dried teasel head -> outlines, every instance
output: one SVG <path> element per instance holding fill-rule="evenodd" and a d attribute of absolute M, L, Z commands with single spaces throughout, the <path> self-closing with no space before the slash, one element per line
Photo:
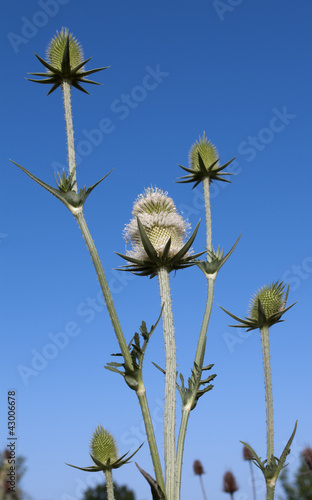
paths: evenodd
<path fill-rule="evenodd" d="M 200 475 L 204 474 L 204 470 L 202 464 L 199 460 L 195 460 L 193 466 L 194 471 L 195 475 Z"/>
<path fill-rule="evenodd" d="M 238 490 L 238 486 L 236 482 L 236 480 L 232 472 L 231 471 L 227 471 L 224 475 L 223 482 L 223 491 L 232 494 Z"/>
<path fill-rule="evenodd" d="M 244 460 L 252 460 L 254 458 L 250 450 L 245 446 L 243 448 L 243 456 Z"/>
<path fill-rule="evenodd" d="M 308 447 L 303 450 L 302 455 L 308 467 L 309 471 L 312 471 L 312 448 L 311 448 Z"/>

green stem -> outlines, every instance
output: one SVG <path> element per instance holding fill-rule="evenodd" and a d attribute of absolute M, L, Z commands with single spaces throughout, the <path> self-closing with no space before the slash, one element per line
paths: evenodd
<path fill-rule="evenodd" d="M 208 278 L 208 291 L 205 311 L 197 346 L 195 358 L 195 362 L 200 369 L 202 369 L 205 348 L 207 335 L 207 331 L 213 303 L 214 286 L 215 278 Z M 184 446 L 188 421 L 194 399 L 189 404 L 183 407 L 180 429 L 178 438 L 177 451 L 176 493 L 176 498 L 179 500 L 180 496 L 181 482 Z"/>
<path fill-rule="evenodd" d="M 180 499 L 181 481 L 183 461 L 183 457 L 184 447 L 185 440 L 187 427 L 190 414 L 190 406 L 185 406 L 182 410 L 182 416 L 181 420 L 177 446 L 176 467 L 176 499 L 178 500 Z"/>
<path fill-rule="evenodd" d="M 99 280 L 105 301 L 122 354 L 126 363 L 130 369 L 133 369 L 133 365 L 129 350 L 123 334 L 115 308 L 111 294 L 99 256 L 89 230 L 82 211 L 77 210 L 74 214 L 86 243 Z M 64 81 L 62 85 L 65 116 L 68 155 L 69 175 L 72 175 L 73 190 L 77 192 L 76 169 L 73 124 L 71 108 L 71 87 L 69 82 Z M 154 467 L 156 479 L 163 491 L 165 491 L 163 476 L 153 428 L 146 397 L 143 381 L 137 395 L 142 411 L 144 421 Z M 142 385 L 144 390 L 142 392 Z"/>
<path fill-rule="evenodd" d="M 212 249 L 212 229 L 211 216 L 210 195 L 209 187 L 210 185 L 210 179 L 206 176 L 203 181 L 204 198 L 205 202 L 206 227 L 206 242 L 207 250 L 211 251 Z M 208 257 L 207 255 L 207 259 L 208 261 Z"/>
<path fill-rule="evenodd" d="M 267 462 L 269 463 L 272 456 L 274 456 L 274 434 L 273 411 L 273 396 L 272 392 L 271 371 L 270 358 L 269 335 L 269 329 L 267 326 L 263 326 L 260 330 L 261 334 L 261 338 L 263 359 L 264 371 L 265 389 L 266 411 L 267 440 Z M 273 492 L 274 495 L 274 489 Z"/>
<path fill-rule="evenodd" d="M 275 485 L 271 486 L 267 484 L 266 500 L 274 500 Z"/>
<path fill-rule="evenodd" d="M 165 492 L 165 486 L 162 469 L 161 465 L 153 426 L 148 405 L 146 395 L 146 391 L 142 380 L 139 384 L 139 387 L 136 392 L 139 402 L 144 422 L 151 455 L 156 478 L 156 480 L 164 494 Z"/>
<path fill-rule="evenodd" d="M 171 294 L 170 296 L 169 274 L 166 268 L 160 267 L 158 271 L 158 278 L 160 290 L 163 324 L 165 351 L 165 397 L 164 420 L 164 442 L 165 464 L 165 473 L 166 495 L 168 500 L 174 500 L 175 498 L 175 413 L 176 401 L 175 397 L 176 385 L 176 350 L 174 334 L 172 307 Z"/>
<path fill-rule="evenodd" d="M 200 361 L 203 357 L 203 349 L 205 349 L 207 334 L 208 327 L 212 309 L 214 293 L 215 277 L 208 277 L 207 280 L 208 287 L 206 304 L 205 311 L 197 346 L 195 358 L 195 363 L 200 366 Z"/>
<path fill-rule="evenodd" d="M 195 363 L 201 371 L 202 370 L 206 345 L 207 333 L 213 303 L 214 287 L 216 275 L 207 277 L 207 286 L 208 284 L 207 297 L 205 311 L 202 323 L 195 356 Z M 193 398 L 183 409 L 177 447 L 176 496 L 176 500 L 180 499 L 181 482 L 184 446 L 188 422 L 192 406 L 194 400 Z M 210 194 L 209 188 L 210 182 L 209 178 L 205 178 L 203 182 L 206 222 L 206 244 L 207 250 L 212 250 L 212 224 L 211 217 Z M 207 261 L 209 258 L 208 253 L 207 255 Z"/>
<path fill-rule="evenodd" d="M 113 483 L 112 474 L 112 473 L 111 469 L 109 469 L 105 471 L 106 484 L 107 494 L 107 499 L 110 500 L 115 500 Z"/>
<path fill-rule="evenodd" d="M 252 484 L 253 496 L 253 500 L 256 500 L 256 495 L 255 480 L 254 476 L 253 465 L 251 460 L 249 460 L 250 466 L 251 480 Z"/>
<path fill-rule="evenodd" d="M 75 167 L 76 169 L 75 155 L 74 138 L 73 123 L 71 107 L 71 86 L 68 81 L 64 80 L 62 84 L 63 95 L 63 99 L 65 115 L 66 131 L 67 141 L 68 159 L 69 175 L 72 175 L 72 190 L 77 192 L 77 185 L 76 174 Z"/>
<path fill-rule="evenodd" d="M 98 253 L 90 233 L 82 211 L 74 214 L 84 238 L 97 274 L 97 275 L 103 294 L 108 311 L 120 348 L 126 364 L 133 370 L 133 364 L 125 338 L 121 328 L 120 323 L 115 308 L 109 287 L 106 278 Z"/>

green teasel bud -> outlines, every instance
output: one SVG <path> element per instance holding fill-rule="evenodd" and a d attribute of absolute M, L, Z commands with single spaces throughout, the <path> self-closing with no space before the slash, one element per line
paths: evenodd
<path fill-rule="evenodd" d="M 231 182 L 224 177 L 226 176 L 235 174 L 223 171 L 234 159 L 234 158 L 223 165 L 219 166 L 219 159 L 217 150 L 213 144 L 209 141 L 207 139 L 203 131 L 203 136 L 199 137 L 199 141 L 196 141 L 191 148 L 189 155 L 189 168 L 179 165 L 182 169 L 189 174 L 179 178 L 178 183 L 194 183 L 193 189 L 201 182 L 208 178 L 209 183 L 213 181 Z"/>
<path fill-rule="evenodd" d="M 79 83 L 87 83 L 99 85 L 101 84 L 88 79 L 86 77 L 96 72 L 107 69 L 107 67 L 98 68 L 86 71 L 84 69 L 85 65 L 91 58 L 84 61 L 82 49 L 76 38 L 69 32 L 67 28 L 62 28 L 60 32 L 56 32 L 55 36 L 50 42 L 47 51 L 47 57 L 48 61 L 46 61 L 36 54 L 37 59 L 41 62 L 46 69 L 46 73 L 30 73 L 30 75 L 37 76 L 46 78 L 37 80 L 28 78 L 29 81 L 44 84 L 53 84 L 47 95 L 51 94 L 55 90 L 61 85 L 66 82 L 77 89 L 87 94 L 89 93 Z"/>
<path fill-rule="evenodd" d="M 268 318 L 272 315 L 278 313 L 282 311 L 284 307 L 284 296 L 285 298 L 284 286 L 280 283 L 274 283 L 271 285 L 265 286 L 258 290 L 254 295 L 251 301 L 250 308 L 250 317 L 255 320 L 258 320 L 259 316 L 259 300 L 261 303 L 261 305 L 265 314 L 266 318 Z"/>
<path fill-rule="evenodd" d="M 90 450 L 92 457 L 93 457 L 105 465 L 109 460 L 109 463 L 113 463 L 117 460 L 118 456 L 118 452 L 116 443 L 112 435 L 100 425 L 98 425 L 92 436 L 90 446 Z"/>
<path fill-rule="evenodd" d="M 62 27 L 60 32 L 57 31 L 55 36 L 51 40 L 49 44 L 47 49 L 46 54 L 48 61 L 52 66 L 61 71 L 62 69 L 62 65 L 63 57 L 67 41 L 69 38 L 69 44 L 70 66 L 72 70 L 74 68 L 83 62 L 83 53 L 81 45 L 73 35 L 73 34 L 69 32 L 67 28 Z"/>
<path fill-rule="evenodd" d="M 270 285 L 264 286 L 255 293 L 251 301 L 249 309 L 249 317 L 241 318 L 238 317 L 221 307 L 221 309 L 234 319 L 239 322 L 239 324 L 230 326 L 245 328 L 249 331 L 255 329 L 265 327 L 270 327 L 274 324 L 283 321 L 281 318 L 295 303 L 294 303 L 287 307 L 286 306 L 289 290 L 289 286 L 285 292 L 285 286 L 283 282 L 274 282 Z"/>
<path fill-rule="evenodd" d="M 101 471 L 105 473 L 121 467 L 124 465 L 129 463 L 131 458 L 134 456 L 143 445 L 143 442 L 136 451 L 129 456 L 127 453 L 118 458 L 118 452 L 115 440 L 111 434 L 100 425 L 98 425 L 92 436 L 90 447 L 90 455 L 95 465 L 85 467 L 81 467 L 70 464 L 66 464 L 80 470 L 88 472 L 97 472 Z"/>
<path fill-rule="evenodd" d="M 199 159 L 198 155 L 199 153 L 204 163 L 208 167 L 214 163 L 218 160 L 218 153 L 216 148 L 206 137 L 203 131 L 203 136 L 198 138 L 200 139 L 195 142 L 191 148 L 189 155 L 189 160 L 190 168 L 194 170 L 200 171 Z M 217 163 L 214 167 L 217 168 Z"/>

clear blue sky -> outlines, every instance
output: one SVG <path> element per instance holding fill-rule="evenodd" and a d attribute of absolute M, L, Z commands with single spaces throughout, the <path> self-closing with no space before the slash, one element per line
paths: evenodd
<path fill-rule="evenodd" d="M 88 445 L 92 431 L 99 422 L 116 436 L 121 455 L 145 441 L 137 399 L 120 377 L 102 368 L 118 349 L 90 259 L 74 219 L 65 207 L 8 162 L 12 159 L 53 185 L 55 171 L 67 161 L 61 90 L 46 97 L 48 87 L 25 81 L 28 72 L 43 71 L 33 52 L 45 57 L 46 44 L 63 25 L 81 41 L 89 68 L 111 66 L 95 76 L 104 86 L 90 86 L 91 97 L 73 90 L 73 115 L 77 150 L 79 154 L 78 185 L 91 185 L 111 169 L 115 169 L 86 202 L 85 214 L 105 268 L 125 334 L 129 340 L 144 319 L 150 327 L 160 311 L 157 281 L 116 272 L 122 262 L 114 252 L 124 252 L 123 227 L 130 219 L 133 200 L 150 184 L 168 191 L 193 226 L 203 219 L 194 249 L 201 252 L 205 243 L 202 189 L 174 183 L 182 173 L 177 164 L 187 165 L 190 146 L 204 131 L 218 149 L 223 163 L 236 156 L 232 185 L 212 185 L 213 245 L 229 249 L 242 231 L 241 242 L 217 279 L 214 307 L 208 335 L 206 363 L 215 363 L 215 388 L 202 398 L 191 416 L 185 449 L 182 500 L 201 499 L 200 485 L 191 468 L 195 459 L 201 460 L 206 472 L 204 479 L 209 499 L 220 500 L 228 498 L 221 490 L 224 471 L 231 469 L 240 487 L 235 500 L 250 500 L 249 465 L 243 461 L 240 440 L 248 441 L 263 458 L 266 452 L 264 389 L 259 333 L 247 335 L 228 327 L 229 319 L 218 307 L 218 303 L 239 316 L 245 315 L 251 295 L 260 286 L 282 278 L 290 285 L 289 302 L 299 301 L 287 314 L 286 321 L 271 330 L 276 454 L 280 453 L 298 418 L 298 429 L 289 463 L 294 472 L 301 449 L 311 443 L 311 325 L 312 259 L 311 236 L 311 6 L 308 2 L 284 0 L 254 2 L 246 0 L 145 1 L 13 0 L 2 5 L 1 26 L 2 56 L 2 94 L 1 203 L 2 207 L 1 244 L 1 321 L 2 325 L 1 374 L 1 448 L 6 445 L 6 398 L 9 388 L 17 390 L 17 417 L 18 453 L 26 457 L 28 469 L 21 486 L 36 500 L 79 500 L 85 487 L 103 479 L 65 466 L 64 461 L 83 466 L 90 465 Z M 205 279 L 198 269 L 192 268 L 171 276 L 179 370 L 189 376 L 205 303 Z M 162 450 L 162 377 L 150 362 L 163 363 L 162 332 L 158 326 L 146 357 L 144 375 L 159 445 Z M 133 463 L 115 472 L 115 481 L 135 489 L 137 500 L 150 499 L 150 490 Z M 147 443 L 136 457 L 140 466 L 153 473 Z M 263 498 L 263 481 L 260 477 L 258 498 Z"/>

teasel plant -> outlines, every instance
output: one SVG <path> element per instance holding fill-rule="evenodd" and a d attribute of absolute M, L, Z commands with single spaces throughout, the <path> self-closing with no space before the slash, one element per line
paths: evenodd
<path fill-rule="evenodd" d="M 84 59 L 80 44 L 67 28 L 62 28 L 51 41 L 47 50 L 47 60 L 35 55 L 47 72 L 30 73 L 31 82 L 51 85 L 48 95 L 60 88 L 63 95 L 68 157 L 68 171 L 57 175 L 55 188 L 38 178 L 21 165 L 13 161 L 24 173 L 63 203 L 75 218 L 88 248 L 101 288 L 120 350 L 116 355 L 122 357 L 121 362 L 116 361 L 108 363 L 106 368 L 123 376 L 128 387 L 135 391 L 142 413 L 155 475 L 155 479 L 138 465 L 140 471 L 150 485 L 154 500 L 180 500 L 180 494 L 183 452 L 188 420 L 200 397 L 214 387 L 211 383 L 216 375 L 202 374 L 212 368 L 212 364 L 204 366 L 207 331 L 212 308 L 215 280 L 218 272 L 234 250 L 238 239 L 226 256 L 219 248 L 215 252 L 212 245 L 211 227 L 210 183 L 220 181 L 229 182 L 226 176 L 231 174 L 223 171 L 233 161 L 220 166 L 216 150 L 204 136 L 191 148 L 189 168 L 181 167 L 189 174 L 178 181 L 184 183 L 203 184 L 206 219 L 206 251 L 195 254 L 192 249 L 199 223 L 189 237 L 190 226 L 178 212 L 172 200 L 167 194 L 156 187 L 147 188 L 136 201 L 133 208 L 133 217 L 125 230 L 125 236 L 132 249 L 125 255 L 118 254 L 128 262 L 121 270 L 158 279 L 161 299 L 161 312 L 155 324 L 148 329 L 144 320 L 130 342 L 126 341 L 113 301 L 101 261 L 84 216 L 84 205 L 91 192 L 107 177 L 108 173 L 92 186 L 78 189 L 73 123 L 71 105 L 71 92 L 73 88 L 88 95 L 83 85 L 98 83 L 88 79 L 89 75 L 103 70 L 107 67 L 86 70 L 85 66 L 91 59 Z M 206 305 L 196 350 L 194 364 L 186 385 L 182 373 L 178 384 L 176 369 L 176 354 L 169 274 L 195 265 L 204 273 L 208 286 Z M 163 473 L 143 380 L 143 363 L 145 351 L 162 315 L 165 343 L 165 368 L 158 367 L 165 376 L 165 416 L 164 431 L 165 475 Z M 182 399 L 182 414 L 177 444 L 175 439 L 176 421 L 175 394 L 177 389 Z M 199 259 L 205 252 L 206 260 Z"/>
<path fill-rule="evenodd" d="M 296 432 L 297 426 L 297 421 L 291 435 L 279 459 L 274 454 L 274 430 L 273 407 L 273 396 L 271 370 L 271 361 L 269 339 L 269 330 L 274 324 L 282 322 L 282 317 L 295 303 L 286 307 L 289 291 L 289 286 L 285 291 L 285 283 L 277 281 L 261 288 L 255 293 L 251 300 L 249 310 L 249 316 L 244 318 L 239 318 L 222 307 L 220 308 L 239 323 L 229 326 L 243 328 L 249 331 L 259 329 L 260 331 L 264 372 L 265 397 L 266 409 L 266 434 L 267 450 L 266 459 L 262 461 L 251 446 L 245 442 L 241 441 L 244 446 L 250 451 L 253 463 L 262 471 L 266 482 L 266 500 L 273 500 L 277 480 L 281 471 L 285 466 L 286 459 Z"/>
<path fill-rule="evenodd" d="M 56 179 L 57 188 L 51 186 L 14 161 L 10 160 L 33 180 L 62 202 L 70 211 L 75 218 L 85 241 L 93 263 L 123 359 L 124 378 L 129 387 L 135 391 L 138 398 L 144 421 L 156 479 L 157 491 L 164 492 L 165 486 L 163 475 L 144 384 L 142 377 L 142 351 L 139 353 L 135 346 L 127 343 L 115 308 L 112 296 L 101 261 L 84 216 L 83 210 L 86 200 L 92 191 L 106 178 L 108 173 L 92 186 L 78 189 L 77 181 L 73 122 L 71 106 L 71 90 L 74 88 L 84 93 L 89 94 L 82 85 L 89 84 L 100 85 L 86 78 L 93 73 L 106 69 L 107 67 L 98 68 L 86 71 L 84 67 L 92 58 L 84 60 L 81 45 L 67 28 L 62 28 L 51 41 L 47 50 L 47 61 L 36 54 L 37 59 L 41 62 L 46 69 L 46 73 L 30 73 L 31 76 L 43 77 L 39 79 L 29 78 L 29 81 L 51 86 L 48 95 L 60 87 L 62 89 L 65 117 L 68 159 L 68 172 L 63 171 Z M 143 353 L 151 335 L 156 327 L 157 323 L 148 331 L 144 321 L 139 329 L 144 340 Z M 113 366 L 109 369 L 116 370 Z"/>
<path fill-rule="evenodd" d="M 201 380 L 202 372 L 211 369 L 212 365 L 204 366 L 204 360 L 207 338 L 207 334 L 213 303 L 215 283 L 218 272 L 233 252 L 239 240 L 240 236 L 225 256 L 219 245 L 215 252 L 212 243 L 212 226 L 210 190 L 212 182 L 232 182 L 226 177 L 234 174 L 223 171 L 235 158 L 220 166 L 218 153 L 216 148 L 204 133 L 192 146 L 189 153 L 189 167 L 179 166 L 188 174 L 179 178 L 177 183 L 193 183 L 192 190 L 202 183 L 204 197 L 206 229 L 206 260 L 198 260 L 197 265 L 204 274 L 207 284 L 207 292 L 205 309 L 200 332 L 198 339 L 193 368 L 188 387 L 184 387 L 184 377 L 180 375 L 181 383 L 179 390 L 182 400 L 182 415 L 177 447 L 177 491 L 179 496 L 180 491 L 183 453 L 187 428 L 191 411 L 196 407 L 199 397 L 203 395 L 207 388 L 201 389 L 202 384 L 212 379 L 208 378 Z"/>
<path fill-rule="evenodd" d="M 143 276 L 158 277 L 162 312 L 165 352 L 165 370 L 156 365 L 165 375 L 164 439 L 166 497 L 174 499 L 179 497 L 176 491 L 176 475 L 177 471 L 176 456 L 176 441 L 175 437 L 176 427 L 176 372 L 177 368 L 175 335 L 169 277 L 170 272 L 196 265 L 196 258 L 203 253 L 193 254 L 191 247 L 198 229 L 198 224 L 189 239 L 185 241 L 190 226 L 177 211 L 175 204 L 168 194 L 156 187 L 147 188 L 138 198 L 134 204 L 132 212 L 133 217 L 125 228 L 124 235 L 131 248 L 126 255 L 118 254 L 129 263 L 122 269 Z"/>

